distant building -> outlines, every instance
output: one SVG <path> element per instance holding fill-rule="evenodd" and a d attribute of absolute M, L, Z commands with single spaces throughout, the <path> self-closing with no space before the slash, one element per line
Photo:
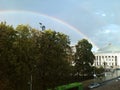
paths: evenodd
<path fill-rule="evenodd" d="M 105 68 L 120 68 L 120 47 L 115 46 L 111 44 L 110 44 L 106 46 L 102 48 L 101 48 L 96 52 L 94 52 L 95 58 L 94 65 L 97 67 L 101 67 L 101 66 Z"/>

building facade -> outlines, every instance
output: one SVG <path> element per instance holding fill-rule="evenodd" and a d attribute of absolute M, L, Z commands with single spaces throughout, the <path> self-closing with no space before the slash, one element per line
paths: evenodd
<path fill-rule="evenodd" d="M 114 46 L 110 44 L 109 45 L 105 46 L 107 47 L 101 48 L 96 52 L 94 53 L 95 57 L 94 66 L 98 67 L 102 67 L 101 66 L 105 68 L 120 68 L 120 47 Z"/>

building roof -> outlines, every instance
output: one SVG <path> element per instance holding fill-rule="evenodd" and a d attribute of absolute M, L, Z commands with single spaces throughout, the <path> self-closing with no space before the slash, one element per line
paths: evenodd
<path fill-rule="evenodd" d="M 98 49 L 97 53 L 98 52 L 99 53 L 120 53 L 120 46 L 115 46 L 111 44 L 108 44 L 108 45 L 102 48 Z"/>

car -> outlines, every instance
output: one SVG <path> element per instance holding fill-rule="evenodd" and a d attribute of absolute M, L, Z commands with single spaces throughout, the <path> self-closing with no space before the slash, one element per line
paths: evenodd
<path fill-rule="evenodd" d="M 119 77 L 115 80 L 116 82 L 120 81 L 120 77 Z"/>
<path fill-rule="evenodd" d="M 100 83 L 92 83 L 87 87 L 91 89 L 94 88 L 101 86 L 100 85 Z"/>
<path fill-rule="evenodd" d="M 120 80 L 120 77 L 117 79 Z"/>

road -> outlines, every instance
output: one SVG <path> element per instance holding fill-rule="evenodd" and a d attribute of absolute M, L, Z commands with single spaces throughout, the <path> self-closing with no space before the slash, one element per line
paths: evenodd
<path fill-rule="evenodd" d="M 118 79 L 114 79 L 110 81 L 104 83 L 99 87 L 92 89 L 90 90 L 120 90 L 120 79 L 119 81 L 115 81 Z"/>

